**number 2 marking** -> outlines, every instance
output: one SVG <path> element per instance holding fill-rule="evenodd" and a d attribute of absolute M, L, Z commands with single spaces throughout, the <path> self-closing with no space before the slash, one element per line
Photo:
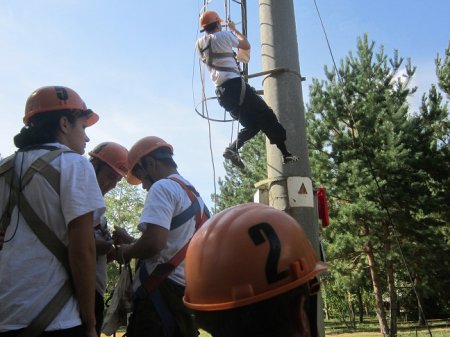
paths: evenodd
<path fill-rule="evenodd" d="M 265 272 L 267 280 L 269 284 L 276 282 L 284 278 L 288 277 L 289 273 L 288 269 L 278 272 L 278 263 L 280 255 L 281 248 L 281 244 L 279 239 L 275 231 L 271 225 L 267 223 L 260 223 L 249 228 L 248 233 L 255 245 L 259 245 L 263 243 L 267 240 L 270 247 L 268 256 L 266 262 L 266 268 Z"/>

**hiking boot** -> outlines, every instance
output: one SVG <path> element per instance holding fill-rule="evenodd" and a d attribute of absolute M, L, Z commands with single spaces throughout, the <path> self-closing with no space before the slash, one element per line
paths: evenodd
<path fill-rule="evenodd" d="M 223 157 L 226 159 L 230 160 L 232 164 L 240 169 L 245 169 L 245 166 L 240 157 L 238 152 L 232 149 L 228 148 L 226 148 L 223 154 Z"/>
<path fill-rule="evenodd" d="M 291 162 L 295 162 L 299 160 L 299 158 L 297 156 L 289 154 L 290 155 L 283 156 L 283 164 L 286 164 Z"/>

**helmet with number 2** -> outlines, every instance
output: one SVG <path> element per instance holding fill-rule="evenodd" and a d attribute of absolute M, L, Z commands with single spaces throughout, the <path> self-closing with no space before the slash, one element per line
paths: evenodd
<path fill-rule="evenodd" d="M 184 302 L 188 308 L 203 311 L 224 310 L 251 304 L 279 295 L 307 282 L 328 268 L 327 264 L 318 260 L 313 248 L 301 227 L 292 217 L 283 212 L 262 204 L 250 203 L 229 208 L 215 215 L 204 224 L 193 237 L 187 251 L 185 266 L 186 288 Z"/>

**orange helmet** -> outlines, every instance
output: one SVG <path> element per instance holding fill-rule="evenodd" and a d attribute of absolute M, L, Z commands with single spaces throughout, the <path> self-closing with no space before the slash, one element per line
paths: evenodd
<path fill-rule="evenodd" d="M 262 204 L 250 203 L 229 208 L 213 216 L 199 229 L 190 242 L 185 259 L 185 271 L 186 285 L 184 303 L 189 308 L 202 311 L 224 310 L 247 305 L 279 295 L 303 284 L 328 268 L 327 264 L 318 260 L 314 250 L 301 227 L 292 217 L 283 212 Z"/>
<path fill-rule="evenodd" d="M 42 87 L 34 91 L 27 100 L 25 110 L 25 115 L 23 119 L 24 124 L 28 124 L 29 119 L 35 115 L 41 113 L 60 110 L 78 110 L 90 112 L 87 122 L 87 126 L 90 126 L 98 122 L 99 116 L 91 110 L 87 108 L 85 103 L 75 91 L 67 87 L 59 86 L 45 86 L 47 87 Z"/>
<path fill-rule="evenodd" d="M 162 139 L 158 137 L 154 136 L 148 136 L 141 139 L 134 144 L 129 151 L 128 156 L 129 171 L 127 177 L 128 182 L 133 185 L 137 185 L 141 183 L 141 181 L 131 173 L 135 165 L 146 155 L 162 147 L 167 147 L 173 153 L 173 147 L 168 143 Z"/>
<path fill-rule="evenodd" d="M 217 22 L 221 22 L 223 21 L 215 11 L 205 11 L 200 17 L 200 25 L 203 29 L 204 28 L 208 25 Z"/>
<path fill-rule="evenodd" d="M 119 174 L 124 177 L 128 174 L 128 150 L 124 147 L 116 143 L 112 142 L 103 142 L 95 147 L 89 154 L 91 157 L 95 157 L 109 165 L 112 168 Z"/>

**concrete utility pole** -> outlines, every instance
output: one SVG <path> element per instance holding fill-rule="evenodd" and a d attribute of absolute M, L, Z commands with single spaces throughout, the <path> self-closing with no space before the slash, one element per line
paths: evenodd
<path fill-rule="evenodd" d="M 273 109 L 281 123 L 287 129 L 287 146 L 289 151 L 299 157 L 299 161 L 287 164 L 282 164 L 282 155 L 276 146 L 267 143 L 268 178 L 265 184 L 268 193 L 269 205 L 287 212 L 301 224 L 315 249 L 319 253 L 318 224 L 317 211 L 314 207 L 314 194 L 312 186 L 307 143 L 304 107 L 302 92 L 295 19 L 293 0 L 259 0 L 259 11 L 262 63 L 263 71 L 269 71 L 275 69 L 282 68 L 286 71 L 277 72 L 266 78 L 263 83 L 265 100 Z M 319 305 L 319 321 L 318 325 L 319 335 L 324 336 L 323 317 L 321 313 L 321 305 Z"/>

